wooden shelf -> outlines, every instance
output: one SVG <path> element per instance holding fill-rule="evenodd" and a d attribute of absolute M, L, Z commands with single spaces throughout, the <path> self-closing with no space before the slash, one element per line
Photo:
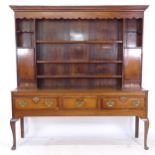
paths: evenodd
<path fill-rule="evenodd" d="M 138 46 L 134 47 L 124 47 L 124 49 L 142 49 L 142 47 L 141 46 Z"/>
<path fill-rule="evenodd" d="M 46 40 L 37 40 L 36 43 L 41 44 L 108 44 L 119 43 L 123 43 L 123 41 L 121 40 L 114 40 L 116 41 L 109 40 L 104 40 L 106 41 L 102 40 L 96 41 L 98 40 L 93 41 L 89 40 L 91 41 L 85 41 L 87 40 L 83 41 L 69 41 L 71 40 L 65 41 L 66 40 L 60 41 L 52 41 L 48 40 L 50 41 Z"/>
<path fill-rule="evenodd" d="M 124 62 L 121 60 L 92 60 L 86 61 L 88 60 L 84 61 L 80 61 L 76 60 L 72 61 L 67 60 L 69 61 L 65 60 L 67 61 L 61 60 L 63 61 L 59 60 L 57 61 L 47 60 L 38 60 L 37 63 L 40 64 L 82 64 L 80 63 L 85 64 L 97 64 L 108 63 L 112 64 L 112 63 L 116 64 L 114 63 L 118 64 L 116 63 L 120 64 Z"/>
<path fill-rule="evenodd" d="M 32 47 L 26 46 L 28 47 L 24 46 L 26 47 L 21 46 L 17 46 L 17 49 L 35 49 Z"/>
<path fill-rule="evenodd" d="M 135 33 L 142 34 L 142 31 L 134 30 L 136 31 L 132 30 L 128 30 L 124 32 L 129 33 Z"/>
<path fill-rule="evenodd" d="M 22 31 L 17 30 L 16 33 L 35 33 L 32 31 L 24 31 L 20 30 Z"/>
<path fill-rule="evenodd" d="M 91 78 L 89 79 L 96 78 L 122 78 L 122 75 L 52 75 L 54 76 L 50 75 L 37 75 L 37 78 L 40 79 L 48 78 L 49 79 L 56 79 L 71 78 L 89 78 L 87 79 Z"/>

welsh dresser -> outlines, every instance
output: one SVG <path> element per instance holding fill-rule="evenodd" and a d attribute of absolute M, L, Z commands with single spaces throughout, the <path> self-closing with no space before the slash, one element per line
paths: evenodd
<path fill-rule="evenodd" d="M 24 137 L 24 117 L 51 116 L 135 116 L 135 137 L 138 138 L 139 128 L 139 118 L 144 119 L 144 149 L 148 150 L 147 141 L 147 137 L 149 125 L 148 112 L 148 91 L 142 88 L 142 71 L 143 33 L 144 11 L 148 6 L 138 6 L 9 6 L 14 10 L 15 16 L 16 55 L 17 63 L 17 88 L 11 92 L 12 98 L 12 118 L 10 122 L 13 136 L 13 143 L 12 150 L 16 150 L 16 121 L 19 119 L 21 123 L 21 137 Z"/>

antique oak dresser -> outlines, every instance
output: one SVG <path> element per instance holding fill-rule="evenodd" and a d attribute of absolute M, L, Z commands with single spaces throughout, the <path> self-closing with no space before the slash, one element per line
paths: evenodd
<path fill-rule="evenodd" d="M 17 120 L 20 119 L 21 125 L 21 137 L 24 137 L 24 117 L 47 116 L 131 116 L 135 116 L 135 136 L 137 139 L 139 132 L 139 118 L 144 119 L 144 149 L 148 150 L 147 141 L 147 137 L 149 125 L 148 112 L 147 114 L 148 105 L 147 101 L 148 94 L 147 90 L 142 89 L 142 71 L 143 33 L 144 11 L 148 6 L 143 6 L 138 6 L 9 6 L 14 10 L 15 14 L 16 53 L 17 65 L 17 88 L 11 92 L 12 98 L 12 118 L 10 122 L 13 136 L 13 143 L 12 150 L 16 150 L 16 129 L 15 125 Z"/>

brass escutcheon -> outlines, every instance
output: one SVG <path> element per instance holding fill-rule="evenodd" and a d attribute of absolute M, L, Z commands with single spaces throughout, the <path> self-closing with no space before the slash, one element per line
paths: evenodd
<path fill-rule="evenodd" d="M 124 102 L 127 101 L 127 97 L 125 96 L 121 96 L 120 99 L 120 101 Z"/>
<path fill-rule="evenodd" d="M 84 104 L 84 99 L 77 99 L 75 103 L 78 108 L 79 106 L 79 108 L 83 106 Z"/>
<path fill-rule="evenodd" d="M 25 83 L 24 86 L 27 87 L 29 86 L 29 83 Z"/>
<path fill-rule="evenodd" d="M 33 97 L 32 101 L 33 99 L 33 102 L 38 103 L 40 99 L 38 98 L 40 97 Z"/>

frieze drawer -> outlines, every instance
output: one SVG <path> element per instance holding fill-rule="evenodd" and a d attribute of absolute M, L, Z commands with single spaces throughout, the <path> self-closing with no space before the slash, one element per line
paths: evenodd
<path fill-rule="evenodd" d="M 97 107 L 97 97 L 63 97 L 62 101 L 63 100 L 62 104 L 63 108 L 64 109 L 96 109 Z"/>
<path fill-rule="evenodd" d="M 144 107 L 144 102 L 145 104 L 144 97 L 138 97 L 134 96 L 136 97 L 124 96 L 125 97 L 119 96 L 110 96 L 108 97 L 102 97 L 101 102 L 101 108 L 106 109 L 125 109 L 123 108 L 128 109 L 143 109 Z"/>
<path fill-rule="evenodd" d="M 53 109 L 57 110 L 59 109 L 58 106 L 58 102 L 57 98 L 43 97 L 16 97 L 15 100 L 15 108 L 20 110 L 29 109 Z"/>

